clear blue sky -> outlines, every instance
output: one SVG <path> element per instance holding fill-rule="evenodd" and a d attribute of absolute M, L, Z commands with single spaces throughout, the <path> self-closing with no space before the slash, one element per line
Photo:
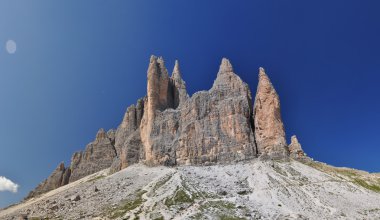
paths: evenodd
<path fill-rule="evenodd" d="M 179 59 L 184 79 L 187 83 L 189 93 L 210 88 L 215 78 L 221 58 L 226 57 L 230 59 L 236 71 L 250 86 L 252 91 L 256 91 L 258 68 L 263 65 L 281 97 L 282 113 L 288 139 L 293 133 L 297 135 L 306 152 L 315 159 L 337 166 L 346 166 L 380 173 L 380 12 L 380 1 L 339 0 L 311 1 L 298 0 L 288 1 L 202 1 L 100 1 L 27 1 L 5 0 L 0 3 L 0 174 L 20 185 L 18 193 L 0 192 L 0 207 L 19 200 L 52 172 L 60 161 L 69 162 L 73 152 L 84 149 L 87 143 L 92 141 L 99 128 L 115 128 L 120 122 L 127 107 L 146 94 L 146 71 L 151 53 L 163 56 L 171 73 L 175 58 Z M 4 46 L 9 38 L 17 43 L 17 53 L 8 54 Z"/>

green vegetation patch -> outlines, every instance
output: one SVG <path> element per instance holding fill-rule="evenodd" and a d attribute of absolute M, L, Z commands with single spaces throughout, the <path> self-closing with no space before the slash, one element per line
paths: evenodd
<path fill-rule="evenodd" d="M 203 211 L 210 208 L 214 208 L 216 209 L 223 210 L 227 211 L 232 210 L 234 211 L 236 208 L 235 204 L 227 201 L 218 200 L 216 201 L 209 201 L 207 202 L 199 208 Z"/>
<path fill-rule="evenodd" d="M 119 218 L 123 216 L 128 212 L 135 209 L 141 205 L 145 200 L 142 197 L 142 195 L 146 193 L 148 191 L 142 190 L 141 190 L 137 192 L 136 199 L 131 201 L 125 201 L 122 205 L 111 210 L 111 213 L 110 218 L 113 219 Z"/>
<path fill-rule="evenodd" d="M 220 215 L 219 218 L 220 216 L 220 220 L 245 220 L 245 218 L 242 218 L 234 216 L 224 215 Z"/>
<path fill-rule="evenodd" d="M 181 188 L 176 191 L 174 196 L 165 200 L 165 205 L 169 207 L 173 205 L 176 205 L 186 203 L 192 203 L 194 202 L 194 198 L 186 193 L 182 188 Z"/>
<path fill-rule="evenodd" d="M 153 189 L 153 191 L 155 191 L 159 188 L 166 184 L 172 177 L 171 175 L 169 175 L 165 176 L 161 181 L 160 179 L 155 185 Z"/>
<path fill-rule="evenodd" d="M 305 164 L 324 172 L 335 174 L 337 173 L 344 176 L 348 177 L 348 180 L 352 181 L 355 184 L 375 192 L 380 193 L 380 183 L 377 184 L 376 181 L 371 181 L 369 183 L 363 179 L 363 175 L 359 172 L 358 171 L 344 168 L 338 168 L 316 162 L 310 162 Z M 377 180 L 378 183 L 380 181 L 378 180 Z"/>
<path fill-rule="evenodd" d="M 249 211 L 246 207 L 242 206 L 238 206 L 237 208 L 234 203 L 227 201 L 219 200 L 215 200 L 213 201 L 208 201 L 201 205 L 199 209 L 200 212 L 197 213 L 191 217 L 191 218 L 199 220 L 202 219 L 208 219 L 205 213 L 208 213 L 207 216 L 216 214 L 217 218 L 223 220 L 237 220 L 246 219 L 241 217 L 237 216 L 237 211 L 239 210 L 243 212 L 245 212 Z"/>
<path fill-rule="evenodd" d="M 97 176 L 92 178 L 87 181 L 87 182 L 91 182 L 107 177 L 104 175 L 99 175 L 101 176 Z"/>
<path fill-rule="evenodd" d="M 273 170 L 281 175 L 286 176 L 288 176 L 286 172 L 285 171 L 281 169 L 282 168 L 275 164 L 273 165 L 272 166 Z"/>
<path fill-rule="evenodd" d="M 380 186 L 376 185 L 373 185 L 369 184 L 365 181 L 361 179 L 357 178 L 355 178 L 353 182 L 356 184 L 368 189 L 376 192 L 380 193 Z"/>
<path fill-rule="evenodd" d="M 358 175 L 357 174 L 355 171 L 343 169 L 336 169 L 335 171 L 338 173 L 349 177 L 352 178 Z"/>

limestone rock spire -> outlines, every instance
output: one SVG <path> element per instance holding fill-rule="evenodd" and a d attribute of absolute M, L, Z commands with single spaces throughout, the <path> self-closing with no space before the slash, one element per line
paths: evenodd
<path fill-rule="evenodd" d="M 170 87 L 170 80 L 163 58 L 159 57 L 151 56 L 149 65 L 147 73 L 148 78 L 147 83 L 147 98 L 144 112 L 142 118 L 140 126 L 141 134 L 141 139 L 144 146 L 144 151 L 146 160 L 150 160 L 152 156 L 150 134 L 152 130 L 153 123 L 156 116 L 157 111 L 162 111 L 170 107 L 173 107 L 173 97 L 172 90 Z"/>
<path fill-rule="evenodd" d="M 259 67 L 259 80 L 255 99 L 254 108 L 254 116 L 255 138 L 257 145 L 258 153 L 264 156 L 268 156 L 272 158 L 285 158 L 288 154 L 287 144 L 286 143 L 284 126 L 281 118 L 280 101 L 279 97 L 264 69 L 265 68 Z"/>
<path fill-rule="evenodd" d="M 290 156 L 295 159 L 299 159 L 304 157 L 306 156 L 302 148 L 302 147 L 297 138 L 294 134 L 291 138 L 291 142 L 288 147 L 289 148 Z"/>
<path fill-rule="evenodd" d="M 221 64 L 220 65 L 218 74 L 219 73 L 233 72 L 233 68 L 231 62 L 226 58 L 222 58 Z"/>
<path fill-rule="evenodd" d="M 107 136 L 105 130 L 102 128 L 100 128 L 97 133 L 96 136 L 95 141 L 98 142 L 106 138 Z"/>
<path fill-rule="evenodd" d="M 174 106 L 172 107 L 176 108 L 181 104 L 185 102 L 189 97 L 189 96 L 186 90 L 186 84 L 184 80 L 182 78 L 182 74 L 181 74 L 178 60 L 176 60 L 175 63 L 172 74 L 171 78 L 172 82 L 173 90 L 173 96 Z"/>
<path fill-rule="evenodd" d="M 182 76 L 180 71 L 179 62 L 178 60 L 175 60 L 175 64 L 173 70 L 171 78 L 174 80 L 181 79 L 182 79 Z"/>
<path fill-rule="evenodd" d="M 164 57 L 159 57 L 158 56 L 157 61 L 159 68 L 159 73 L 162 79 L 166 79 L 169 78 L 168 72 L 165 66 L 165 62 L 163 58 Z"/>

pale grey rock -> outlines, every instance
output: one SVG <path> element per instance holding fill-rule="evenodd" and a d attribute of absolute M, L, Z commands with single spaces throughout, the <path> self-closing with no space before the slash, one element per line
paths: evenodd
<path fill-rule="evenodd" d="M 186 84 L 182 77 L 180 70 L 179 63 L 177 59 L 175 62 L 175 65 L 172 74 L 171 79 L 173 94 L 173 99 L 174 103 L 173 104 L 174 106 L 172 107 L 176 108 L 180 105 L 184 103 L 189 97 L 186 90 Z"/>
<path fill-rule="evenodd" d="M 65 167 L 63 162 L 58 165 L 58 166 L 48 178 L 41 183 L 32 191 L 31 191 L 25 199 L 28 199 L 39 195 L 49 191 L 57 188 L 68 183 L 67 175 L 70 171 L 70 169 L 65 168 Z"/>
<path fill-rule="evenodd" d="M 82 153 L 74 153 L 73 158 L 71 165 L 71 173 L 69 182 L 75 181 L 83 177 L 88 175 L 110 167 L 113 161 L 116 156 L 116 151 L 113 145 L 114 139 L 110 139 L 113 137 L 112 132 L 109 132 L 110 136 L 109 138 L 103 128 L 98 131 L 98 132 L 94 141 L 87 145 L 85 151 Z"/>
<path fill-rule="evenodd" d="M 156 107 L 149 102 L 158 103 L 154 98 L 155 93 L 149 92 L 158 90 L 150 88 L 149 77 L 152 67 L 148 70 L 148 106 L 152 106 L 152 110 L 148 108 L 144 115 L 140 128 L 142 132 L 141 136 L 143 141 L 145 157 L 145 162 L 149 164 L 162 164 L 166 165 L 185 164 L 198 164 L 237 161 L 252 158 L 256 155 L 256 149 L 252 127 L 252 103 L 250 91 L 248 87 L 233 71 L 232 66 L 227 59 L 223 59 L 217 77 L 212 88 L 208 91 L 199 92 L 187 99 L 178 109 L 168 108 L 164 110 Z M 153 97 L 149 97 L 151 93 Z"/>
<path fill-rule="evenodd" d="M 99 130 L 94 141 L 88 144 L 84 151 L 74 153 L 71 160 L 70 168 L 64 169 L 59 175 L 61 179 L 59 184 L 50 184 L 35 192 L 43 192 L 77 180 L 106 168 L 110 168 L 112 174 L 133 164 L 141 162 L 150 165 L 167 165 L 198 164 L 207 165 L 251 159 L 261 154 L 261 158 L 287 158 L 289 153 L 286 145 L 284 128 L 281 118 L 279 98 L 268 77 L 261 67 L 259 74 L 259 82 L 254 106 L 252 106 L 252 96 L 249 87 L 234 72 L 233 66 L 227 58 L 222 59 L 217 76 L 210 90 L 197 92 L 190 98 L 187 92 L 178 61 L 176 61 L 170 78 L 163 58 L 151 56 L 147 73 L 147 96 L 138 100 L 137 103 L 128 107 L 118 128 L 107 132 L 103 129 Z M 57 179 L 55 173 L 51 179 Z"/>
<path fill-rule="evenodd" d="M 343 175 L 341 168 L 327 167 L 330 172 L 324 172 L 296 161 L 284 162 L 253 160 L 247 162 L 208 166 L 178 166 L 174 168 L 161 166 L 149 167 L 139 164 L 132 165 L 123 170 L 112 175 L 107 175 L 102 178 L 94 178 L 105 174 L 106 170 L 78 181 L 74 182 L 34 199 L 10 207 L 0 211 L 0 219 L 13 219 L 21 214 L 28 214 L 28 219 L 118 219 L 150 219 L 161 216 L 165 219 L 221 219 L 221 216 L 238 219 L 380 219 L 380 194 L 353 183 L 356 178 L 366 182 L 370 178 L 375 178 L 370 184 L 376 183 L 380 178 L 365 172 L 351 169 L 345 170 L 356 174 L 350 177 Z M 179 192 L 187 194 L 188 200 L 178 200 L 170 203 Z M 80 201 L 73 202 L 70 197 L 80 195 Z M 95 186 L 99 188 L 98 192 L 93 191 Z M 127 204 L 133 204 L 134 208 L 130 208 Z"/>
<path fill-rule="evenodd" d="M 291 159 L 292 158 L 298 160 L 306 161 L 310 161 L 312 159 L 308 157 L 307 156 L 303 150 L 302 147 L 297 138 L 294 134 L 291 138 L 291 142 L 288 147 L 289 149 Z"/>
<path fill-rule="evenodd" d="M 124 168 L 130 164 L 138 162 L 140 157 L 140 151 L 142 151 L 142 146 L 139 129 L 144 112 L 144 105 L 146 98 L 142 98 L 138 100 L 136 105 L 132 105 L 128 107 L 123 119 L 115 134 L 115 148 L 118 155 L 115 157 L 111 167 L 111 173 L 116 172 Z"/>

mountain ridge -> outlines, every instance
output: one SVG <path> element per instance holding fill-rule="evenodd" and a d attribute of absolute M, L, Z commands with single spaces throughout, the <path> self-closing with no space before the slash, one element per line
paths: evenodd
<path fill-rule="evenodd" d="M 249 86 L 234 72 L 232 64 L 227 58 L 222 59 L 216 78 L 211 88 L 207 91 L 200 91 L 195 93 L 190 97 L 186 90 L 186 84 L 183 79 L 178 60 L 177 59 L 170 77 L 163 58 L 151 55 L 147 72 L 147 95 L 128 107 L 122 121 L 116 130 L 111 129 L 107 132 L 103 129 L 99 130 L 94 141 L 89 143 L 84 151 L 76 152 L 72 155 L 70 167 L 65 167 L 62 162 L 51 175 L 25 198 L 28 199 L 48 191 L 64 185 L 106 168 L 111 168 L 111 172 L 116 172 L 140 161 L 150 165 L 213 164 L 244 160 L 259 157 L 263 159 L 285 159 L 290 156 L 299 159 L 309 160 L 298 145 L 299 154 L 291 154 L 286 143 L 284 126 L 281 118 L 280 101 L 279 97 L 264 69 L 259 67 L 259 80 L 254 100 Z"/>
<path fill-rule="evenodd" d="M 229 59 L 222 59 L 216 78 L 210 90 L 197 92 L 189 96 L 177 60 L 170 77 L 162 57 L 151 56 L 147 73 L 147 95 L 128 107 L 118 128 L 107 131 L 101 128 L 84 150 L 73 154 L 69 168 L 61 162 L 50 176 L 34 189 L 22 203 L 0 210 L 0 219 L 206 219 L 380 219 L 380 175 L 347 168 L 337 168 L 315 161 L 307 156 L 296 136 L 292 135 L 290 145 L 286 142 L 284 125 L 281 116 L 280 98 L 264 69 L 259 67 L 259 81 L 254 99 L 248 85 L 234 71 Z"/>

